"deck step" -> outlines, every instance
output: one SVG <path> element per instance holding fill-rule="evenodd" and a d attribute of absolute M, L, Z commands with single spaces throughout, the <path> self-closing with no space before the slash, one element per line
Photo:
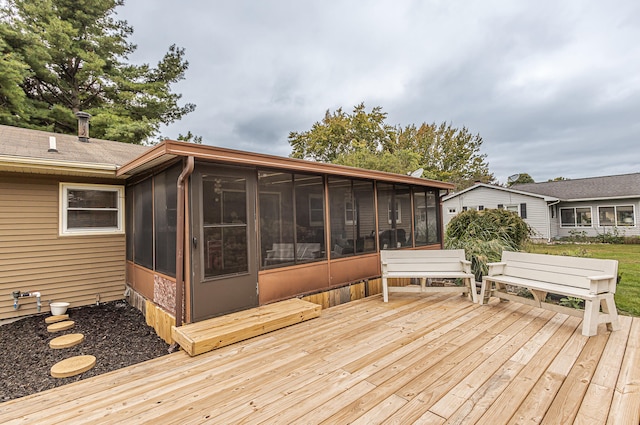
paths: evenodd
<path fill-rule="evenodd" d="M 66 321 L 62 321 L 51 324 L 47 326 L 47 330 L 52 333 L 70 329 L 70 328 L 74 327 L 75 322 L 70 320 L 64 320 Z"/>
<path fill-rule="evenodd" d="M 82 355 L 65 359 L 57 363 L 51 367 L 51 376 L 57 378 L 64 378 L 77 375 L 87 371 L 94 367 L 96 363 L 96 357 L 91 355 Z"/>
<path fill-rule="evenodd" d="M 67 314 L 63 314 L 65 315 L 55 315 L 45 318 L 45 322 L 46 324 L 50 324 L 62 321 L 69 319 L 69 315 Z"/>
<path fill-rule="evenodd" d="M 222 347 L 320 316 L 321 310 L 320 305 L 297 299 L 291 299 L 198 322 L 177 327 L 172 327 L 172 337 L 189 355 L 194 356 Z"/>
<path fill-rule="evenodd" d="M 57 337 L 51 340 L 49 343 L 50 348 L 54 349 L 58 349 L 69 348 L 79 344 L 85 339 L 83 334 L 76 333 L 74 334 L 68 334 Z"/>

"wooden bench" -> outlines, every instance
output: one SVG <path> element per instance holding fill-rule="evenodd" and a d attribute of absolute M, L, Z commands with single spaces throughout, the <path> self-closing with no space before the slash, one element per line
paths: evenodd
<path fill-rule="evenodd" d="M 618 263 L 616 260 L 609 260 L 503 251 L 500 263 L 489 263 L 488 275 L 483 277 L 480 298 L 480 304 L 486 303 L 492 295 L 503 299 L 512 300 L 576 316 L 583 317 L 582 334 L 586 336 L 596 335 L 598 323 L 606 323 L 610 330 L 620 329 L 614 298 L 616 288 Z M 585 311 L 559 305 L 544 302 L 548 293 L 585 300 Z M 533 294 L 534 300 L 507 293 L 506 285 L 526 288 Z"/>
<path fill-rule="evenodd" d="M 465 259 L 465 253 L 463 249 L 456 250 L 380 250 L 384 302 L 388 302 L 388 292 L 460 292 L 470 294 L 472 300 L 476 302 L 477 295 L 474 282 L 474 276 L 471 272 L 471 262 Z M 462 279 L 465 285 L 457 287 L 426 287 L 426 279 Z M 421 278 L 421 285 L 395 286 L 388 286 L 388 278 Z"/>

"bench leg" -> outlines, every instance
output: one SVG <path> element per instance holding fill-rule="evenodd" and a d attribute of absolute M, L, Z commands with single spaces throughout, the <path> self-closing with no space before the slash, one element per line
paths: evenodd
<path fill-rule="evenodd" d="M 383 276 L 382 278 L 383 296 L 383 302 L 388 302 L 388 285 L 387 278 Z"/>
<path fill-rule="evenodd" d="M 594 300 L 585 300 L 585 308 L 583 320 L 582 334 L 585 336 L 593 336 L 597 335 L 598 319 L 599 312 L 600 308 L 600 299 Z"/>
<path fill-rule="evenodd" d="M 530 291 L 533 295 L 534 299 L 538 305 L 538 307 L 542 307 L 542 302 L 546 301 L 547 292 L 542 291 L 538 290 L 530 289 Z"/>
<path fill-rule="evenodd" d="M 614 299 L 614 294 L 609 293 L 604 296 L 602 300 L 602 307 L 603 313 L 608 314 L 607 328 L 611 331 L 616 331 L 621 329 L 618 318 L 617 310 Z"/>
<path fill-rule="evenodd" d="M 466 280 L 466 284 L 468 288 L 469 292 L 469 294 L 473 303 L 478 303 L 478 295 L 476 289 L 475 281 L 470 278 L 468 278 L 464 280 Z"/>
<path fill-rule="evenodd" d="M 480 296 L 478 300 L 478 303 L 482 305 L 488 303 L 489 299 L 491 295 L 491 289 L 492 283 L 485 278 L 483 278 L 481 286 Z"/>

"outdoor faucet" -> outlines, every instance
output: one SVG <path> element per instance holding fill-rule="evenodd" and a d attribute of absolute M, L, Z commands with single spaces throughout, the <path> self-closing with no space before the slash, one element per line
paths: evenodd
<path fill-rule="evenodd" d="M 19 307 L 19 298 L 26 297 L 36 297 L 37 307 L 37 312 L 41 312 L 41 293 L 39 292 L 27 292 L 13 291 L 12 296 L 14 300 L 13 306 L 16 311 Z"/>
<path fill-rule="evenodd" d="M 19 298 L 21 294 L 20 291 L 13 291 L 12 294 L 12 296 L 14 300 L 13 304 L 14 310 L 17 310 L 19 308 L 18 301 Z"/>

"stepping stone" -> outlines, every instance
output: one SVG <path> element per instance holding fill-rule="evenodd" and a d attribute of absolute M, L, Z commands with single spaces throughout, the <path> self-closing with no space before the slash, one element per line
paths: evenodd
<path fill-rule="evenodd" d="M 83 355 L 79 356 L 75 356 L 61 361 L 51 367 L 51 376 L 57 378 L 64 378 L 74 376 L 90 370 L 96 363 L 96 357 L 89 355 Z"/>
<path fill-rule="evenodd" d="M 84 339 L 84 334 L 75 333 L 77 334 L 69 334 L 60 336 L 53 339 L 49 342 L 50 348 L 55 349 L 60 349 L 72 347 L 76 345 L 81 343 Z"/>
<path fill-rule="evenodd" d="M 52 324 L 47 327 L 48 332 L 56 332 L 66 330 L 71 328 L 74 326 L 75 322 L 70 320 L 66 320 L 66 321 L 57 322 Z"/>
<path fill-rule="evenodd" d="M 63 314 L 65 315 L 56 315 L 45 318 L 45 322 L 46 324 L 50 324 L 66 320 L 70 317 L 69 316 L 68 314 Z"/>

